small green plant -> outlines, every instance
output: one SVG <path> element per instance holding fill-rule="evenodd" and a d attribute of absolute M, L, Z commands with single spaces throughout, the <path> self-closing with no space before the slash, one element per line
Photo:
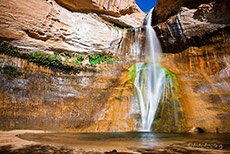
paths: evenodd
<path fill-rule="evenodd" d="M 4 74 L 7 74 L 12 77 L 17 78 L 23 75 L 24 73 L 20 71 L 16 68 L 11 66 L 6 66 L 2 68 Z"/>
<path fill-rule="evenodd" d="M 29 61 L 31 62 L 35 62 L 40 63 L 44 65 L 53 66 L 57 67 L 62 66 L 61 60 L 59 59 L 58 54 L 56 54 L 52 55 L 43 53 L 39 51 L 34 51 L 31 55 L 30 53 Z"/>
<path fill-rule="evenodd" d="M 85 56 L 83 55 L 78 55 L 76 59 L 71 63 L 75 65 L 80 65 L 81 63 L 85 58 Z"/>
<path fill-rule="evenodd" d="M 84 60 L 85 56 L 83 55 L 78 55 L 77 58 L 78 61 L 81 62 Z"/>
<path fill-rule="evenodd" d="M 97 55 L 90 55 L 89 62 L 91 65 L 92 66 L 94 66 L 96 64 L 100 64 L 101 62 L 101 57 L 98 53 Z"/>
<path fill-rule="evenodd" d="M 25 59 L 28 59 L 29 62 L 34 62 L 40 64 L 38 65 L 43 65 L 51 68 L 50 66 L 61 69 L 66 71 L 66 70 L 70 71 L 71 70 L 76 72 L 83 71 L 91 71 L 95 72 L 95 69 L 81 66 L 82 67 L 76 66 L 81 64 L 85 59 L 89 59 L 89 62 L 91 66 L 95 66 L 97 64 L 105 63 L 109 64 L 113 64 L 114 60 L 116 57 L 111 56 L 113 55 L 103 53 L 99 54 L 84 55 L 80 55 L 76 56 L 71 53 L 66 52 L 50 54 L 44 53 L 40 51 L 21 51 L 19 52 L 17 48 L 11 47 L 4 47 L 0 46 L 0 52 L 4 54 Z"/>
<path fill-rule="evenodd" d="M 112 55 L 104 54 L 98 54 L 92 55 L 94 54 L 90 55 L 89 56 L 89 64 L 90 62 L 91 66 L 94 66 L 96 64 L 105 63 L 109 64 L 113 64 L 114 61 L 112 60 L 113 56 Z"/>
<path fill-rule="evenodd" d="M 57 59 L 58 59 L 59 55 L 58 53 L 54 53 L 54 58 Z"/>
<path fill-rule="evenodd" d="M 69 59 L 70 58 L 66 57 L 65 62 L 66 63 L 68 63 Z"/>
<path fill-rule="evenodd" d="M 60 55 L 64 57 L 67 57 L 72 58 L 73 56 L 73 54 L 68 52 L 62 52 Z"/>
<path fill-rule="evenodd" d="M 115 62 L 112 60 L 108 59 L 107 62 L 107 64 L 113 64 Z"/>
<path fill-rule="evenodd" d="M 126 27 L 112 22 L 109 23 L 114 27 L 118 29 L 126 30 L 130 29 L 130 27 Z"/>

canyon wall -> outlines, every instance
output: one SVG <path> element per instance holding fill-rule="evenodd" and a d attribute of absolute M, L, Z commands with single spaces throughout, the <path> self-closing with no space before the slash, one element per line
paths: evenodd
<path fill-rule="evenodd" d="M 70 10 L 76 12 L 97 12 L 115 16 L 120 16 L 128 14 L 131 14 L 135 12 L 140 12 L 140 10 L 138 6 L 136 5 L 135 0 L 94 0 L 84 0 L 86 1 L 78 0 L 56 0 L 57 3 Z"/>
<path fill-rule="evenodd" d="M 49 67 L 42 66 L 37 63 L 29 62 L 29 59 L 23 59 L 2 54 L 0 54 L 0 118 L 0 126 L 1 130 L 23 129 L 38 129 L 45 130 L 68 131 L 99 132 L 106 131 L 124 131 L 137 130 L 139 123 L 137 102 L 130 100 L 136 100 L 135 96 L 135 92 L 132 84 L 129 80 L 129 72 L 124 68 L 120 66 L 102 65 L 98 72 L 90 71 L 83 71 L 77 74 L 70 74 L 57 69 L 55 72 Z"/>
<path fill-rule="evenodd" d="M 102 131 L 134 131 L 141 127 L 139 106 L 137 100 L 137 95 L 128 68 L 138 61 L 144 61 L 145 53 L 137 50 L 136 41 L 143 49 L 145 42 L 145 29 L 141 27 L 137 29 L 124 30 L 115 28 L 114 24 L 123 27 L 135 27 L 140 26 L 145 15 L 132 0 L 126 0 L 122 1 L 116 0 L 105 1 L 101 0 L 88 0 L 84 1 L 74 0 L 48 0 L 12 1 L 0 0 L 0 45 L 4 47 L 9 45 L 17 48 L 10 49 L 1 48 L 0 59 L 0 129 L 6 130 L 15 129 L 35 129 L 85 131 L 89 132 Z M 230 55 L 229 36 L 230 32 L 229 1 L 225 0 L 206 0 L 202 1 L 180 0 L 171 1 L 159 0 L 153 12 L 153 26 L 161 43 L 163 51 L 162 65 L 176 75 L 177 85 L 177 97 L 173 106 L 168 99 L 166 109 L 163 103 L 158 110 L 157 120 L 162 119 L 158 124 L 156 120 L 154 131 L 163 132 L 177 131 L 181 132 L 188 131 L 194 127 L 199 127 L 206 132 L 225 133 L 230 133 L 230 104 L 230 83 L 229 77 L 230 67 Z M 113 65 L 103 63 L 94 65 L 90 63 L 89 57 L 84 59 L 82 63 L 76 66 L 73 62 L 73 56 L 76 60 L 78 54 L 89 55 L 91 59 L 100 54 L 117 54 L 117 57 L 113 57 Z M 175 121 L 167 117 L 173 116 L 175 103 L 178 107 L 179 119 L 178 128 L 169 126 Z M 55 57 L 58 52 L 62 59 L 49 60 L 50 56 L 37 54 L 34 50 L 38 50 Z M 164 113 L 170 109 L 170 113 Z"/>
<path fill-rule="evenodd" d="M 23 129 L 33 129 L 85 131 L 125 131 L 136 130 L 140 127 L 139 112 L 135 96 L 135 91 L 132 84 L 129 80 L 129 66 L 120 65 L 121 60 L 110 60 L 115 65 L 107 64 L 90 64 L 89 59 L 98 56 L 102 54 L 109 57 L 123 37 L 124 29 L 115 28 L 114 24 L 117 26 L 135 27 L 141 24 L 145 15 L 138 7 L 133 0 L 119 1 L 92 1 L 88 0 L 84 1 L 74 0 L 32 0 L 28 1 L 24 0 L 13 0 L 9 1 L 5 0 L 0 0 L 0 98 L 0 130 Z M 88 57 L 84 59 L 84 64 L 79 64 L 78 58 L 87 55 Z M 63 55 L 57 60 L 57 55 Z M 7 48 L 8 45 L 15 48 Z M 71 60 L 71 57 L 75 57 L 75 60 Z M 71 70 L 75 70 L 71 74 Z"/>
<path fill-rule="evenodd" d="M 229 93 L 230 85 L 229 75 L 230 71 L 230 43 L 230 19 L 229 15 L 230 6 L 230 2 L 225 0 L 208 1 L 191 1 L 187 0 L 181 1 L 169 1 L 159 0 L 153 14 L 153 23 L 156 31 L 161 42 L 165 57 L 161 64 L 177 76 L 177 79 L 180 90 L 180 101 L 182 105 L 185 124 L 185 130 L 188 131 L 194 127 L 198 127 L 202 129 L 206 132 L 225 133 L 230 133 L 230 97 Z M 161 10 L 166 10 L 165 12 Z"/>
<path fill-rule="evenodd" d="M 37 50 L 49 52 L 59 52 L 65 50 L 77 53 L 82 53 L 109 52 L 112 44 L 114 44 L 121 39 L 123 31 L 115 28 L 110 24 L 113 23 L 119 24 L 129 27 L 134 27 L 140 25 L 145 15 L 133 1 L 123 1 L 118 5 L 114 5 L 114 9 L 108 7 L 104 8 L 104 5 L 110 6 L 109 4 L 93 1 L 83 1 L 79 5 L 79 1 L 57 1 L 62 4 L 68 4 L 63 7 L 56 3 L 56 1 L 50 0 L 40 0 L 38 1 L 34 0 L 28 1 L 24 0 L 20 1 L 14 0 L 10 1 L 2 0 L 0 3 L 0 21 L 1 19 L 0 28 L 0 45 L 8 45 L 24 49 Z M 81 9 L 77 10 L 74 12 L 67 10 L 69 5 L 79 6 Z M 92 8 L 88 6 L 92 6 L 94 9 L 84 12 L 82 8 Z M 95 10 L 105 10 L 102 12 L 98 12 Z M 128 9 L 132 11 L 125 11 Z"/>

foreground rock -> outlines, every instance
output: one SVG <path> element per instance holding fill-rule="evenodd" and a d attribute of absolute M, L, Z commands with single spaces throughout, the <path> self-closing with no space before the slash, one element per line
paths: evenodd
<path fill-rule="evenodd" d="M 51 154 L 55 153 L 66 154 L 110 154 L 168 154 L 183 153 L 198 154 L 196 153 L 203 154 L 214 154 L 218 153 L 222 154 L 226 154 L 230 151 L 222 150 L 216 150 L 198 149 L 194 148 L 174 147 L 168 147 L 160 149 L 139 149 L 138 152 L 134 151 L 135 152 L 123 152 L 109 151 L 107 152 L 95 151 L 75 150 L 70 148 L 62 147 L 58 147 L 50 145 L 43 145 L 38 144 L 34 145 L 26 146 L 16 149 L 10 145 L 0 147 L 0 152 L 3 153 L 8 154 L 12 153 L 23 154 L 27 153 L 34 154 L 38 154 L 36 153 L 43 154 Z"/>

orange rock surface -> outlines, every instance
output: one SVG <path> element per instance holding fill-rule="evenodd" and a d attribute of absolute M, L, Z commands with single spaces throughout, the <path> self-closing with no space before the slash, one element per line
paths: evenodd
<path fill-rule="evenodd" d="M 179 87 L 180 87 L 180 101 L 182 105 L 184 118 L 186 122 L 186 130 L 188 131 L 193 127 L 197 127 L 202 128 L 205 132 L 222 133 L 229 133 L 230 131 L 230 87 L 230 58 L 230 38 L 229 32 L 220 32 L 220 35 L 210 38 L 213 40 L 220 40 L 226 38 L 220 43 L 216 43 L 199 47 L 190 47 L 181 53 L 173 54 L 167 57 L 162 63 L 167 69 L 176 74 Z"/>

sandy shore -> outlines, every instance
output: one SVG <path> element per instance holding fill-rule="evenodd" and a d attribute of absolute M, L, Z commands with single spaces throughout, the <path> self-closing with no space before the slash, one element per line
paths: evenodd
<path fill-rule="evenodd" d="M 16 148 L 18 148 L 28 145 L 39 144 L 39 143 L 31 141 L 24 140 L 17 137 L 16 135 L 18 135 L 26 133 L 46 133 L 45 131 L 31 130 L 15 130 L 11 131 L 0 131 L 0 146 L 11 145 Z"/>
<path fill-rule="evenodd" d="M 158 149 L 150 149 L 152 148 L 144 149 L 129 149 L 131 150 L 125 152 L 119 151 L 118 152 L 115 148 L 113 151 L 98 151 L 80 148 L 70 147 L 64 147 L 60 145 L 47 144 L 43 144 L 39 142 L 29 141 L 18 138 L 17 136 L 26 133 L 50 133 L 46 131 L 30 130 L 16 130 L 12 131 L 0 131 L 0 153 L 9 154 L 42 154 L 57 154 L 55 153 L 62 154 L 115 154 L 156 154 L 160 153 L 165 154 L 179 154 L 186 153 L 195 154 L 199 153 L 206 154 L 229 154 L 230 152 L 229 150 L 223 149 L 219 150 L 215 149 L 193 148 L 190 147 L 170 146 Z"/>

